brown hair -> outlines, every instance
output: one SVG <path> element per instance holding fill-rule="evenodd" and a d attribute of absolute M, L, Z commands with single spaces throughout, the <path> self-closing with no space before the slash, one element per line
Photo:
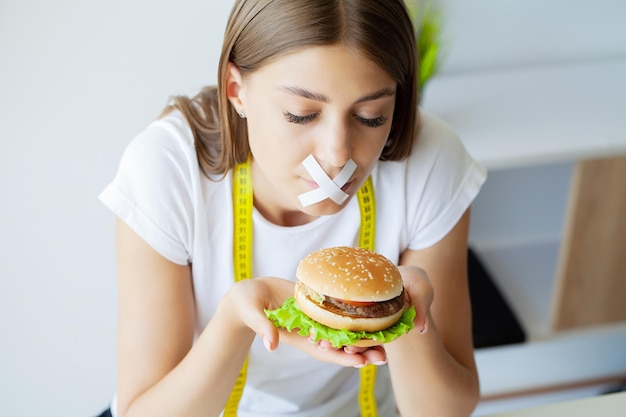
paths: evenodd
<path fill-rule="evenodd" d="M 194 136 L 199 162 L 205 174 L 223 176 L 238 163 L 245 161 L 249 152 L 246 124 L 229 103 L 224 91 L 228 62 L 234 63 L 244 75 L 254 71 L 278 57 L 308 46 L 319 46 L 343 43 L 361 53 L 388 73 L 397 83 L 396 104 L 388 143 L 381 155 L 380 160 L 400 160 L 408 156 L 418 130 L 418 117 L 417 54 L 413 26 L 402 0 L 237 0 L 233 8 L 226 28 L 219 66 L 217 87 L 208 87 L 192 98 L 176 96 L 164 112 L 178 108 L 187 119 Z"/>

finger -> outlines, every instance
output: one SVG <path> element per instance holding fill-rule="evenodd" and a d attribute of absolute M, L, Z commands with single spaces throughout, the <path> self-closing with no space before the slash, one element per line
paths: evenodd
<path fill-rule="evenodd" d="M 351 346 L 344 347 L 344 351 L 349 354 L 359 354 L 366 359 L 367 363 L 371 363 L 377 365 L 381 365 L 387 363 L 386 352 L 383 346 L 376 346 L 368 348 L 359 347 Z"/>
<path fill-rule="evenodd" d="M 278 346 L 279 342 L 279 334 L 275 327 L 273 326 L 272 325 L 273 329 L 265 333 L 261 336 L 263 341 L 264 347 L 270 352 L 274 351 Z"/>
<path fill-rule="evenodd" d="M 317 345 L 319 349 L 323 350 L 334 349 L 339 349 L 335 347 L 334 347 L 331 342 L 326 340 L 322 340 L 316 341 L 316 334 L 314 328 L 309 329 L 309 342 Z"/>
<path fill-rule="evenodd" d="M 424 334 L 427 332 L 429 325 L 428 314 L 429 316 L 429 306 L 427 306 L 425 302 L 414 302 L 413 305 L 415 308 L 416 315 L 413 321 L 415 328 L 420 334 Z"/>
<path fill-rule="evenodd" d="M 242 313 L 244 318 L 244 321 L 249 328 L 256 333 L 258 337 L 262 340 L 264 347 L 270 352 L 275 350 L 278 346 L 280 337 L 279 335 L 279 331 L 272 321 L 270 321 L 262 311 L 258 309 L 253 309 Z"/>
<path fill-rule="evenodd" d="M 346 367 L 352 367 L 359 368 L 364 366 L 370 363 L 367 357 L 363 354 L 351 353 L 346 353 L 343 349 L 339 348 L 333 348 L 326 350 L 320 350 L 321 355 L 318 359 L 329 362 L 333 362 Z"/>
<path fill-rule="evenodd" d="M 354 354 L 361 353 L 365 352 L 368 348 L 364 347 L 352 346 L 345 346 L 344 349 L 345 352 L 350 354 Z"/>
<path fill-rule="evenodd" d="M 318 347 L 323 350 L 336 349 L 332 344 L 331 342 L 325 340 L 321 340 L 318 344 Z"/>
<path fill-rule="evenodd" d="M 399 267 L 403 277 L 407 295 L 410 303 L 415 307 L 416 315 L 414 322 L 417 330 L 422 334 L 426 332 L 428 328 L 428 316 L 434 297 L 434 290 L 426 272 L 420 268 L 408 266 Z"/>
<path fill-rule="evenodd" d="M 294 332 L 286 332 L 281 332 L 281 342 L 286 343 L 300 350 L 318 360 L 324 362 L 333 363 L 341 366 L 350 367 L 361 367 L 368 363 L 366 358 L 361 354 L 348 354 L 341 348 L 335 348 L 331 346 L 330 348 L 320 348 L 320 344 L 316 342 L 312 343 L 310 338 L 301 336 Z"/>
<path fill-rule="evenodd" d="M 265 319 L 263 324 L 256 329 L 255 330 L 257 334 L 261 339 L 266 350 L 270 352 L 274 351 L 278 346 L 280 337 L 279 336 L 279 331 L 269 319 Z"/>
<path fill-rule="evenodd" d="M 433 298 L 433 289 L 429 281 L 419 281 L 415 286 L 417 296 L 412 295 L 413 304 L 415 308 L 416 314 L 414 321 L 416 328 L 420 334 L 424 334 L 427 332 L 429 323 L 428 317 Z"/>
<path fill-rule="evenodd" d="M 381 346 L 377 346 L 372 348 L 371 348 L 362 353 L 362 356 L 366 359 L 367 363 L 370 363 L 376 365 L 382 365 L 387 363 L 387 359 L 385 349 Z"/>

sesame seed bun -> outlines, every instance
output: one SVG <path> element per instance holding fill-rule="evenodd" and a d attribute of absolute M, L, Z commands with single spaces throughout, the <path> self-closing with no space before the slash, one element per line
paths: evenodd
<path fill-rule="evenodd" d="M 374 301 L 378 302 L 389 300 L 400 295 L 403 290 L 403 281 L 397 267 L 388 259 L 382 255 L 359 247 L 333 247 L 316 251 L 301 260 L 296 272 L 296 277 L 303 283 L 320 294 L 336 298 L 355 301 Z"/>
<path fill-rule="evenodd" d="M 358 247 L 334 247 L 324 249 L 311 253 L 300 262 L 296 274 L 300 282 L 296 287 L 294 296 L 299 307 L 303 313 L 318 322 L 335 329 L 375 332 L 392 326 L 399 320 L 405 310 L 402 278 L 396 266 L 384 256 Z M 368 310 L 376 310 L 377 314 L 374 318 L 368 314 L 359 317 L 359 312 Z M 372 340 L 364 340 L 358 343 L 362 346 L 370 346 L 380 344 Z M 382 305 L 396 305 L 392 311 Z M 350 307 L 350 312 L 341 309 Z M 361 303 L 369 306 L 358 307 Z M 346 305 L 355 303 L 357 307 Z"/>

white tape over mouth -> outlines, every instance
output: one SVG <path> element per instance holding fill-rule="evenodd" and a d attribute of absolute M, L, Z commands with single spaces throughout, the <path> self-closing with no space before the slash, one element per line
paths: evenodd
<path fill-rule="evenodd" d="M 342 204 L 350 196 L 340 188 L 346 184 L 358 166 L 352 159 L 348 160 L 340 173 L 332 180 L 319 164 L 313 155 L 310 155 L 301 163 L 319 187 L 315 189 L 297 196 L 304 207 L 318 203 L 328 198 L 332 199 L 338 205 Z"/>

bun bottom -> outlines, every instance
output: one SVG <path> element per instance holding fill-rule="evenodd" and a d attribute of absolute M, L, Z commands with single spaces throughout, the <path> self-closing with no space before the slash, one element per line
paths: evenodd
<path fill-rule="evenodd" d="M 331 328 L 339 330 L 346 329 L 352 331 L 361 331 L 374 332 L 388 328 L 395 324 L 403 314 L 403 309 L 390 316 L 375 318 L 357 318 L 345 316 L 328 311 L 309 299 L 297 284 L 294 296 L 298 305 L 302 312 L 314 320 Z M 372 339 L 363 339 L 354 345 L 364 347 L 382 344 Z"/>

